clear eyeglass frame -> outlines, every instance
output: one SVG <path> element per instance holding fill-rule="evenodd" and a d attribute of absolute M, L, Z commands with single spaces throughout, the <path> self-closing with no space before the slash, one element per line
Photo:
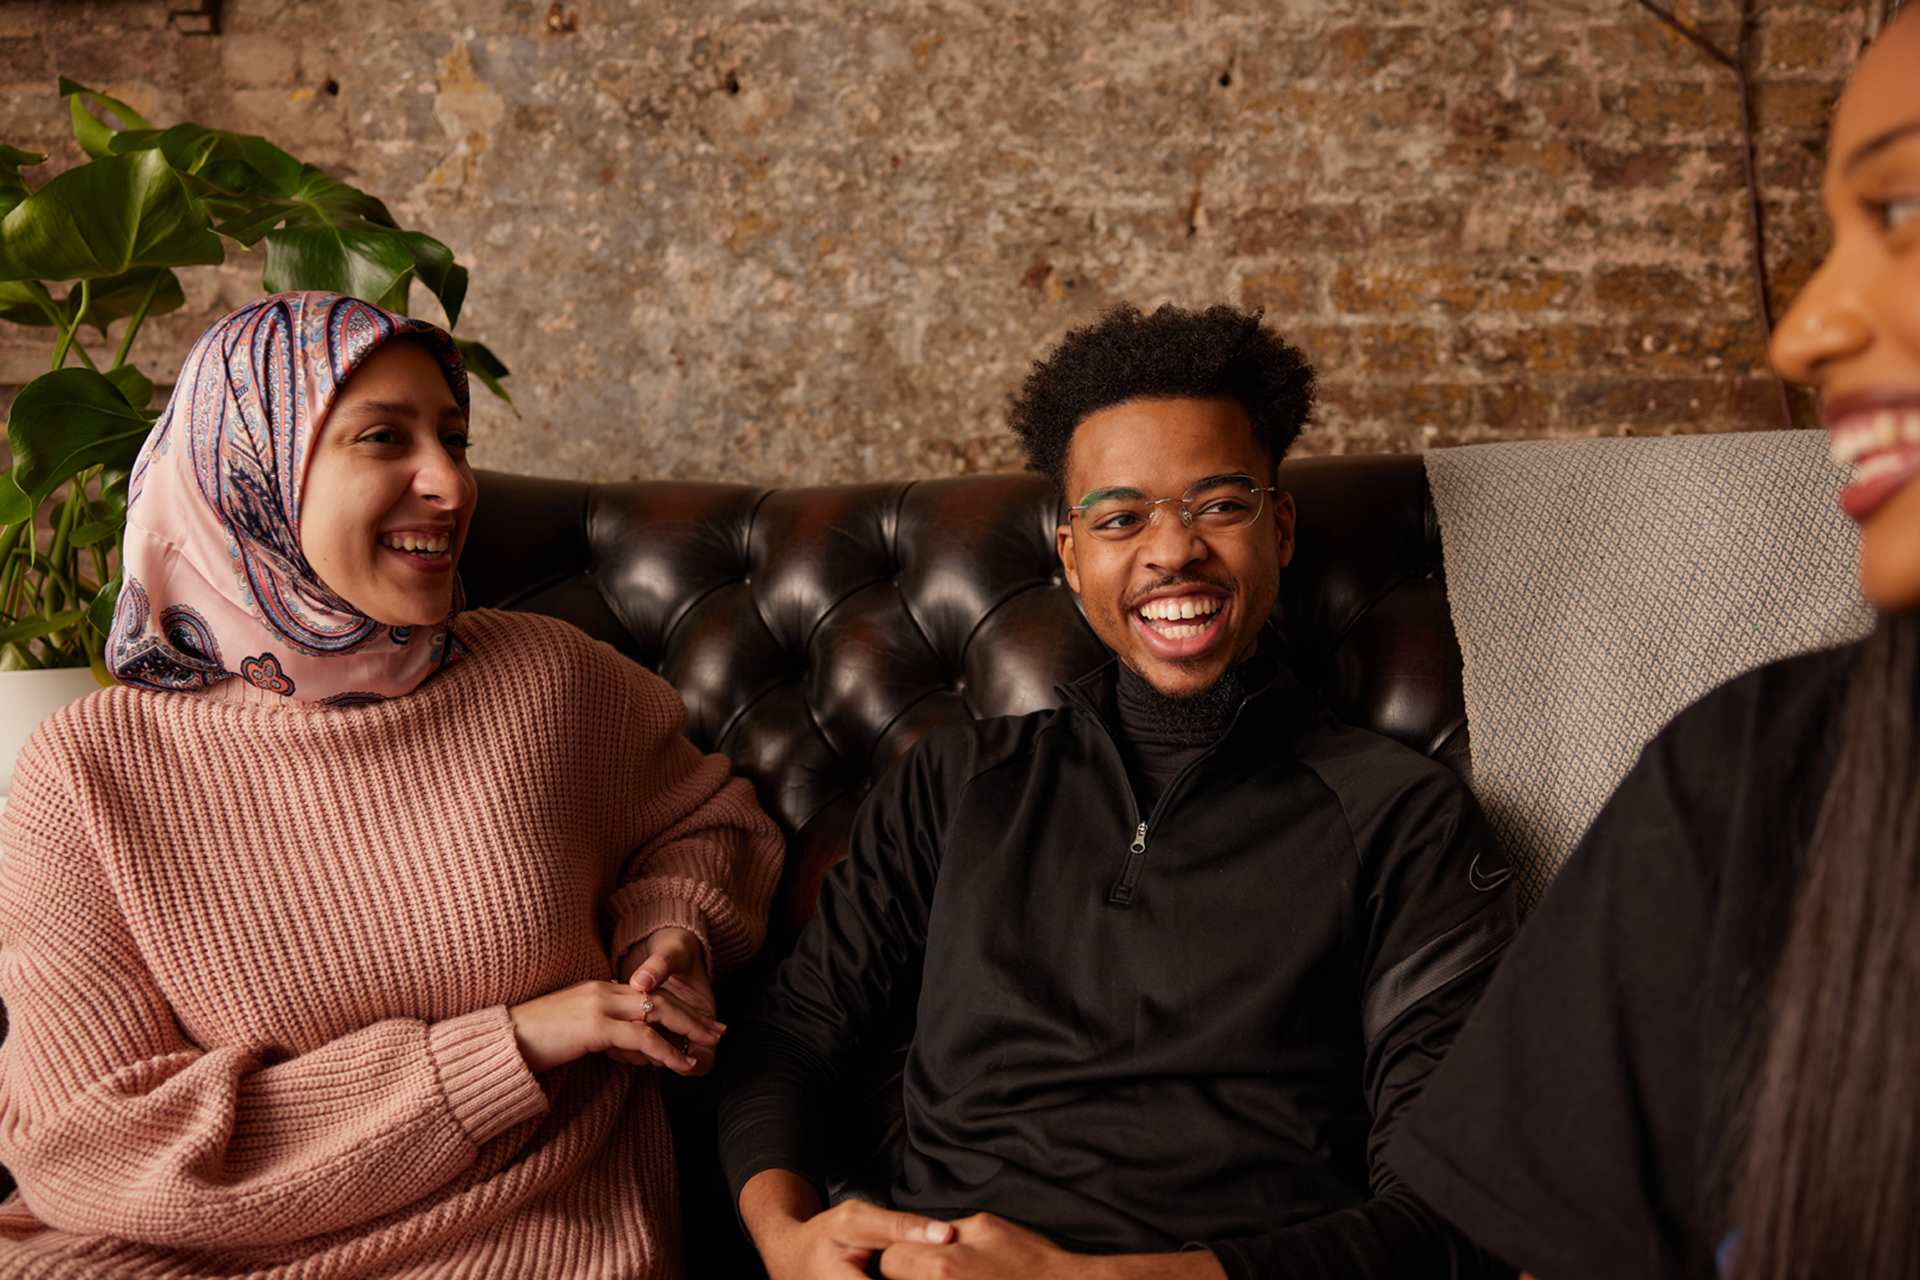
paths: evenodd
<path fill-rule="evenodd" d="M 1090 535 L 1105 541 L 1123 541 L 1157 525 L 1163 508 L 1175 503 L 1184 527 L 1209 532 L 1229 532 L 1253 524 L 1264 510 L 1265 495 L 1278 492 L 1278 486 L 1257 486 L 1253 477 L 1245 474 L 1212 478 L 1194 485 L 1181 495 L 1153 499 L 1139 498 L 1114 498 L 1069 506 L 1069 518 L 1079 517 Z M 1239 497 L 1244 506 L 1209 509 L 1211 505 Z M 1133 516 L 1132 524 L 1117 524 L 1114 517 Z"/>

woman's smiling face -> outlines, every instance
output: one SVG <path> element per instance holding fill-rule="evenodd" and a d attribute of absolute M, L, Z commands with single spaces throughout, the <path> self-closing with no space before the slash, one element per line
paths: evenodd
<path fill-rule="evenodd" d="M 1782 376 L 1817 387 L 1836 459 L 1855 469 L 1842 506 L 1862 525 L 1861 580 L 1866 596 L 1881 609 L 1920 608 L 1920 407 L 1920 74 L 1920 11 L 1908 11 L 1894 21 L 1863 58 L 1836 109 L 1822 194 L 1834 233 L 1828 256 L 1781 322 L 1772 341 L 1771 359 Z"/>
<path fill-rule="evenodd" d="M 402 339 L 385 344 L 352 374 L 334 402 L 314 444 L 302 496 L 300 542 L 310 566 L 326 586 L 365 616 L 398 627 L 442 622 L 453 610 L 454 572 L 477 498 L 474 477 L 466 459 L 468 423 L 435 359 L 419 342 Z"/>

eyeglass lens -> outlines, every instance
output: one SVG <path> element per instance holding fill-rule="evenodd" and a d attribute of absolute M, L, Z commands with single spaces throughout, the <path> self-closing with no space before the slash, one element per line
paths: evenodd
<path fill-rule="evenodd" d="M 1148 499 L 1143 497 L 1113 496 L 1096 500 L 1082 510 L 1087 530 L 1099 537 L 1115 541 L 1134 535 L 1158 520 L 1162 507 L 1178 505 L 1188 526 L 1205 531 L 1225 531 L 1248 524 L 1261 513 L 1264 492 L 1254 485 L 1250 476 L 1213 477 L 1194 486 L 1179 498 Z"/>

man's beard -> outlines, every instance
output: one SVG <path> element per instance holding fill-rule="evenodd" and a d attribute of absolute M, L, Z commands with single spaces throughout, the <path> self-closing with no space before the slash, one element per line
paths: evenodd
<path fill-rule="evenodd" d="M 1221 735 L 1249 692 L 1242 675 L 1242 663 L 1229 666 L 1214 683 L 1190 695 L 1174 697 L 1161 692 L 1130 665 L 1123 663 L 1120 697 L 1126 701 L 1128 717 L 1157 738 L 1176 741 L 1209 742 Z"/>

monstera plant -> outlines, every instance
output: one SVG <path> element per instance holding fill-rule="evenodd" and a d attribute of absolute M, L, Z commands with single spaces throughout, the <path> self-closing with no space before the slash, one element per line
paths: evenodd
<path fill-rule="evenodd" d="M 105 684 L 101 652 L 118 591 L 117 561 L 129 470 L 157 412 L 152 378 L 131 361 L 145 321 L 186 304 L 177 269 L 220 264 L 231 246 L 264 246 L 263 291 L 332 289 L 405 314 L 416 283 L 436 297 L 451 329 L 459 320 L 469 276 L 444 243 L 400 226 L 380 200 L 256 137 L 185 123 L 158 129 L 123 102 L 62 78 L 58 88 L 87 161 L 31 187 L 23 174 L 46 157 L 0 144 L 0 320 L 47 330 L 49 369 L 19 391 L 6 425 L 13 467 L 0 475 L 0 671 L 87 667 Z M 461 340 L 470 374 L 502 398 L 506 368 L 485 346 Z"/>

